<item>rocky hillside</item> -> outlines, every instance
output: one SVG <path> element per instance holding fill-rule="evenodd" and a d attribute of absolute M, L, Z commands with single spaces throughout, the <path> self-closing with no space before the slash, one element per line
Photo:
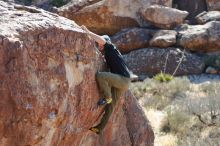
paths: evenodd
<path fill-rule="evenodd" d="M 137 0 L 133 1 L 115 0 L 110 1 L 106 0 L 102 0 L 91 3 L 83 3 L 80 1 L 74 1 L 58 9 L 58 14 L 73 20 L 79 24 L 85 25 L 93 31 L 99 34 L 106 34 L 111 35 L 112 40 L 118 47 L 123 54 L 127 64 L 134 72 L 140 76 L 152 76 L 163 71 L 163 72 L 175 75 L 181 75 L 200 74 L 205 72 L 210 73 L 214 73 L 218 72 L 220 66 L 219 62 L 220 58 L 216 57 L 216 52 L 220 52 L 220 19 L 219 2 L 211 0 L 187 1 L 182 2 L 181 0 L 164 0 L 160 1 L 154 0 Z M 204 58 L 216 58 L 211 61 Z"/>
<path fill-rule="evenodd" d="M 119 101 L 111 118 L 104 132 L 99 136 L 87 130 L 98 122 L 103 112 L 102 108 L 97 107 L 96 103 L 100 97 L 95 79 L 95 73 L 102 68 L 103 63 L 99 54 L 96 49 L 94 41 L 89 39 L 75 22 L 43 10 L 31 7 L 26 7 L 0 1 L 0 95 L 1 99 L 0 104 L 0 146 L 38 146 L 42 145 L 47 146 L 113 146 L 153 146 L 154 134 L 146 118 L 134 97 L 129 92 Z"/>
<path fill-rule="evenodd" d="M 84 5 L 80 7 L 78 6 L 81 5 L 81 1 L 77 0 L 74 4 L 70 3 L 60 8 L 58 11 L 59 14 L 73 20 L 77 23 L 86 25 L 88 28 L 97 33 L 102 34 L 114 34 L 124 28 L 133 27 L 137 27 L 141 24 L 145 25 L 144 24 L 138 14 L 139 10 L 139 9 L 143 9 L 145 7 L 149 6 L 154 3 L 171 7 L 173 5 L 172 4 L 171 0 L 134 0 L 136 1 L 130 0 L 111 0 L 113 1 L 105 0 L 101 0 L 98 2 L 88 5 Z"/>

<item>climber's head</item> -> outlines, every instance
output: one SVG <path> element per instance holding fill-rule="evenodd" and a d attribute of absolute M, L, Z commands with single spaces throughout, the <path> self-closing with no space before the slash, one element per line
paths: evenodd
<path fill-rule="evenodd" d="M 102 38 L 104 38 L 106 42 L 111 42 L 111 40 L 109 36 L 107 35 L 103 35 Z"/>
<path fill-rule="evenodd" d="M 102 35 L 104 36 L 100 36 L 108 43 L 111 43 L 111 40 L 109 36 L 107 35 Z M 104 45 L 98 44 L 98 47 L 100 51 L 103 51 L 104 47 Z"/>

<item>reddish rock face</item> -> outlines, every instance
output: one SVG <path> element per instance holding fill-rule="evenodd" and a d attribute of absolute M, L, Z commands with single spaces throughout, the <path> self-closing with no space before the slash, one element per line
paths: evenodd
<path fill-rule="evenodd" d="M 56 145 L 61 146 L 119 146 L 123 145 L 130 146 L 135 144 L 139 145 L 144 144 L 151 146 L 153 145 L 153 132 L 141 110 L 138 106 L 136 102 L 128 102 L 135 99 L 130 95 L 127 100 L 120 100 L 104 132 L 99 136 L 93 133 L 88 130 L 91 126 L 95 125 L 101 117 L 103 109 L 97 106 L 96 104 L 100 96 L 96 85 L 95 76 L 96 71 L 100 69 L 103 63 L 100 56 L 96 50 L 94 42 L 86 36 L 77 24 L 69 20 L 54 14 L 37 9 L 10 4 L 0 1 L 0 98 L 0 145 L 9 146 L 52 146 Z M 142 122 L 141 131 L 132 120 Z M 130 114 L 134 112 L 138 117 L 133 120 Z M 140 135 L 140 139 L 135 137 L 136 134 Z"/>
<path fill-rule="evenodd" d="M 100 1 L 100 2 L 90 5 L 80 9 L 75 12 L 72 12 L 72 10 L 76 10 L 75 5 L 71 6 L 64 6 L 59 12 L 59 14 L 70 19 L 75 21 L 78 24 L 82 25 L 82 24 L 86 26 L 92 31 L 99 34 L 113 34 L 120 30 L 120 29 L 128 27 L 133 27 L 138 26 L 138 25 L 137 21 L 131 18 L 127 17 L 115 16 L 112 12 L 108 6 L 106 6 L 106 2 L 104 1 Z"/>
<path fill-rule="evenodd" d="M 107 34 L 112 35 L 124 28 L 135 27 L 142 25 L 142 21 L 140 20 L 139 13 L 140 8 L 146 7 L 155 4 L 166 5 L 164 6 L 172 7 L 172 1 L 170 0 L 103 0 L 96 3 L 94 3 L 90 5 L 86 5 L 80 4 L 83 2 L 77 1 L 75 3 L 71 3 L 59 9 L 58 12 L 61 15 L 75 21 L 76 23 L 81 25 L 85 25 L 91 30 L 99 34 Z"/>
<path fill-rule="evenodd" d="M 146 118 L 144 113 L 141 109 L 141 107 L 136 103 L 138 103 L 136 99 L 130 92 L 126 92 L 124 99 L 120 101 L 116 107 L 112 117 L 111 116 L 110 121 L 108 124 L 104 133 L 100 138 L 98 143 L 94 146 L 153 146 L 154 141 L 154 137 L 152 129 L 149 125 L 149 121 Z"/>

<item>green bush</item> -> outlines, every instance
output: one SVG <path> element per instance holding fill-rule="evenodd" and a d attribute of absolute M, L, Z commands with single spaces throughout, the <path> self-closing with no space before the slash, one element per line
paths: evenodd
<path fill-rule="evenodd" d="M 172 80 L 173 78 L 173 76 L 169 74 L 167 74 L 160 72 L 162 73 L 160 73 L 155 76 L 154 77 L 155 80 L 162 82 L 168 82 Z"/>

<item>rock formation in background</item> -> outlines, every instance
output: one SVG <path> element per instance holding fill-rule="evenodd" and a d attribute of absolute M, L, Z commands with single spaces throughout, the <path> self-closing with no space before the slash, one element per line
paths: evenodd
<path fill-rule="evenodd" d="M 148 75 L 148 76 L 152 76 L 156 74 L 161 72 L 161 71 L 166 73 L 173 74 L 179 63 L 183 55 L 183 51 L 182 51 L 177 48 L 168 48 L 164 49 L 156 48 L 145 48 L 147 49 L 142 49 L 130 52 L 130 53 L 123 56 L 128 66 L 133 69 L 132 71 L 136 74 L 145 76 Z M 203 72 L 204 68 L 204 63 L 201 58 L 193 54 L 186 52 L 185 52 L 183 57 L 182 62 L 176 72 L 175 75 L 176 75 L 199 74 Z M 168 58 L 167 60 L 166 62 L 166 58 Z"/>
<path fill-rule="evenodd" d="M 127 53 L 134 50 L 142 48 L 149 47 L 149 43 L 153 36 L 155 32 L 155 30 L 140 28 L 131 28 L 133 29 L 129 29 L 123 30 L 114 35 L 111 39 L 112 42 L 119 48 L 120 52 L 125 53 Z"/>
<path fill-rule="evenodd" d="M 187 49 L 198 52 L 205 52 L 220 51 L 220 22 L 218 21 L 211 21 L 213 22 L 209 22 L 204 25 L 193 25 L 195 26 L 186 25 L 182 26 L 178 33 L 179 33 L 178 36 L 179 36 L 177 40 L 179 45 Z"/>
<path fill-rule="evenodd" d="M 216 10 L 220 10 L 220 1 L 218 0 L 206 0 L 208 6 L 208 10 L 211 11 Z"/>
<path fill-rule="evenodd" d="M 172 8 L 167 7 L 159 5 L 151 5 L 151 6 L 143 8 L 141 11 L 142 17 L 146 20 L 144 21 L 149 22 L 153 25 L 160 28 L 165 29 L 170 29 L 174 28 L 179 25 L 183 23 L 185 18 L 187 17 L 188 13 L 189 12 L 179 10 Z"/>
<path fill-rule="evenodd" d="M 150 46 L 164 48 L 172 46 L 176 44 L 176 38 L 177 32 L 173 30 L 158 30 L 154 35 L 152 39 L 150 41 Z"/>
<path fill-rule="evenodd" d="M 63 146 L 129 146 L 133 145 L 138 146 L 153 146 L 154 136 L 153 132 L 148 122 L 133 96 L 129 94 L 119 101 L 111 118 L 104 132 L 99 136 L 88 130 L 89 128 L 97 123 L 102 114 L 103 109 L 96 106 L 97 102 L 100 97 L 95 79 L 95 72 L 99 70 L 103 63 L 96 51 L 94 42 L 85 35 L 77 24 L 72 21 L 54 14 L 30 7 L 26 7 L 10 4 L 0 1 L 0 95 L 1 99 L 0 104 L 0 145 L 5 146 L 41 146 L 39 145 L 52 146 L 56 145 Z"/>
<path fill-rule="evenodd" d="M 204 24 L 211 21 L 220 21 L 220 11 L 211 11 L 207 12 L 204 12 L 200 14 L 196 17 L 196 20 L 198 24 Z"/>
<path fill-rule="evenodd" d="M 154 4 L 164 5 L 165 6 L 172 7 L 172 0 L 110 0 L 112 1 L 106 0 L 102 0 L 94 4 L 77 9 L 76 5 L 73 5 L 69 4 L 60 8 L 58 12 L 60 16 L 61 15 L 75 21 L 78 24 L 83 24 L 93 31 L 99 34 L 110 34 L 110 35 L 114 34 L 124 28 L 132 27 L 136 27 L 140 25 L 142 22 L 141 18 L 140 20 L 139 10 Z"/>
<path fill-rule="evenodd" d="M 173 7 L 176 7 L 174 8 L 181 10 L 186 11 L 190 14 L 185 18 L 188 20 L 189 20 L 191 24 L 196 24 L 195 16 L 196 18 L 196 16 L 204 11 L 207 11 L 207 7 L 206 0 L 174 0 L 173 3 L 174 4 Z"/>

